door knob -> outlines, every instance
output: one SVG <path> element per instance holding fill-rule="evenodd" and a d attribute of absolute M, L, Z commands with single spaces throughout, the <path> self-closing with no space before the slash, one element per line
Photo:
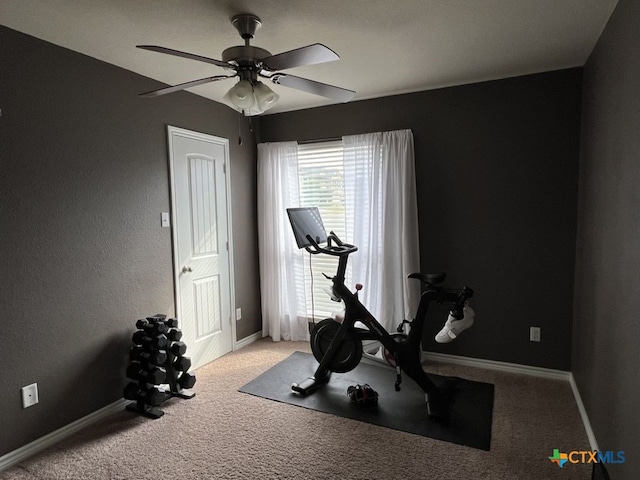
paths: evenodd
<path fill-rule="evenodd" d="M 192 272 L 192 268 L 188 266 L 184 266 L 182 269 L 182 271 L 183 273 Z"/>

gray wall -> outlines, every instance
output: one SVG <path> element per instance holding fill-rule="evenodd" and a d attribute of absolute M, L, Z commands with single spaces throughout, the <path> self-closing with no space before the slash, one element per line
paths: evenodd
<path fill-rule="evenodd" d="M 637 454 L 640 450 L 640 417 L 637 406 L 640 395 L 640 364 L 637 359 L 640 348 L 640 330 L 638 326 L 640 307 L 640 122 L 640 2 L 633 0 L 620 0 L 610 20 L 588 61 L 584 71 L 582 154 L 580 169 L 579 212 L 573 340 L 573 372 L 601 450 L 626 450 L 626 464 L 609 466 L 612 479 L 637 478 L 640 465 Z"/>
<path fill-rule="evenodd" d="M 577 202 L 577 184 L 580 140 L 581 68 L 553 72 L 267 116 L 262 118 L 259 141 L 310 140 L 359 133 L 411 128 L 415 141 L 421 263 L 422 271 L 447 271 L 450 284 L 466 284 L 475 289 L 476 326 L 452 344 L 441 346 L 432 340 L 443 323 L 442 306 L 434 312 L 441 314 L 427 325 L 424 346 L 427 350 L 566 370 L 570 369 L 571 331 Z M 529 343 L 529 326 L 542 327 L 542 343 Z"/>
<path fill-rule="evenodd" d="M 160 212 L 170 209 L 166 128 L 167 124 L 230 138 L 236 302 L 243 310 L 243 319 L 236 325 L 239 339 L 261 329 L 256 232 L 256 164 L 255 139 L 244 122 L 244 147 L 237 146 L 238 120 L 236 113 L 222 105 L 185 92 L 155 99 L 139 99 L 136 94 L 162 86 L 157 82 L 0 26 L 0 200 L 0 263 L 4 272 L 0 296 L 2 319 L 2 378 L 0 393 L 0 456 L 121 398 L 130 341 L 136 319 L 157 312 L 174 313 L 171 230 L 160 228 Z M 19 388 L 34 382 L 39 384 L 40 404 L 23 411 Z"/>

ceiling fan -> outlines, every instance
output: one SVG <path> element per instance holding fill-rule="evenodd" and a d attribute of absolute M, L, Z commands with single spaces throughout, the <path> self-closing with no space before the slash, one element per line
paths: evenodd
<path fill-rule="evenodd" d="M 245 41 L 244 45 L 227 48 L 222 53 L 222 61 L 198 55 L 153 45 L 137 45 L 138 48 L 209 63 L 233 71 L 232 74 L 212 76 L 144 93 L 142 97 L 153 97 L 212 82 L 238 77 L 238 81 L 223 98 L 234 108 L 247 116 L 258 115 L 275 105 L 279 96 L 257 78 L 269 79 L 274 83 L 342 102 L 347 102 L 352 99 L 356 92 L 342 88 L 280 72 L 291 68 L 334 61 L 340 58 L 336 53 L 324 45 L 317 43 L 274 55 L 262 48 L 249 45 L 250 41 L 262 24 L 260 18 L 252 14 L 241 14 L 233 17 L 231 22 Z"/>

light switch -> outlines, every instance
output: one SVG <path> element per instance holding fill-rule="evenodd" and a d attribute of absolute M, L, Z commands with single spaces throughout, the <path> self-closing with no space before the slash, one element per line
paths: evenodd
<path fill-rule="evenodd" d="M 163 228 L 170 227 L 170 221 L 169 212 L 162 212 L 161 215 L 161 225 Z"/>

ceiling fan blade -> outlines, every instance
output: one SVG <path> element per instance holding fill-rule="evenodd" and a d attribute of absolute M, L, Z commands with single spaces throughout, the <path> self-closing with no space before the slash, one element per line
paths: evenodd
<path fill-rule="evenodd" d="M 150 45 L 138 45 L 137 48 L 153 51 L 157 52 L 176 56 L 190 59 L 212 64 L 225 68 L 233 68 L 233 66 L 225 62 L 218 60 L 198 55 L 180 51 L 171 49 L 165 47 Z"/>
<path fill-rule="evenodd" d="M 232 78 L 235 76 L 226 76 L 223 75 L 210 77 L 183 83 L 178 85 L 167 87 L 152 91 L 140 94 L 141 97 L 154 97 L 171 93 L 179 91 L 187 88 L 230 78 Z"/>
<path fill-rule="evenodd" d="M 286 74 L 277 74 L 270 78 L 275 83 L 317 95 L 343 102 L 347 102 L 352 99 L 356 92 L 354 91 L 307 79 Z"/>
<path fill-rule="evenodd" d="M 327 47 L 318 43 L 278 54 L 265 58 L 262 61 L 265 68 L 272 71 L 282 70 L 300 66 L 310 65 L 334 61 L 340 58 L 336 53 Z"/>

